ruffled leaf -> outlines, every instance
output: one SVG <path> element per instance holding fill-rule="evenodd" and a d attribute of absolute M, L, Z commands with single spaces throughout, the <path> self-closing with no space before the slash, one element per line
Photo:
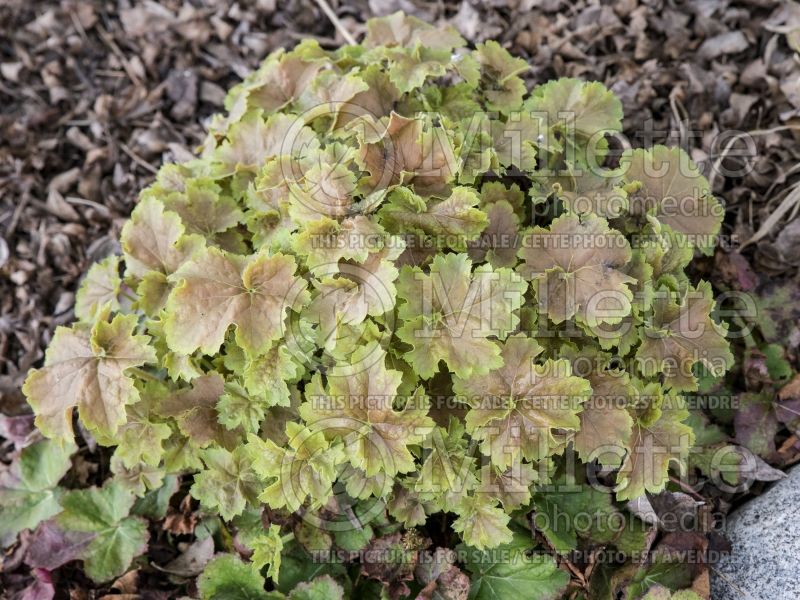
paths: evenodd
<path fill-rule="evenodd" d="M 712 375 L 719 376 L 732 366 L 733 360 L 726 337 L 726 329 L 711 318 L 714 302 L 710 283 L 700 282 L 696 289 L 687 291 L 680 303 L 676 302 L 675 295 L 663 289 L 658 292 L 653 304 L 653 315 L 641 330 L 642 342 L 636 353 L 637 365 L 646 376 L 653 377 L 662 374 L 665 387 L 677 391 L 693 391 L 697 389 L 697 380 L 692 369 L 696 363 L 702 363 Z"/>
<path fill-rule="evenodd" d="M 276 340 L 283 335 L 286 308 L 296 309 L 307 301 L 306 283 L 295 275 L 297 267 L 294 257 L 281 254 L 242 256 L 231 254 L 212 248 L 207 248 L 181 267 L 173 277 L 182 282 L 173 290 L 168 299 L 165 331 L 170 350 L 188 355 L 198 349 L 207 354 L 216 354 L 223 342 L 229 326 L 234 324 L 237 343 L 247 352 L 256 355 L 261 354 Z"/>
<path fill-rule="evenodd" d="M 76 295 L 75 302 L 75 315 L 79 320 L 91 322 L 106 311 L 117 311 L 120 307 L 118 299 L 122 282 L 119 276 L 119 256 L 111 256 L 91 266 Z"/>
<path fill-rule="evenodd" d="M 425 273 L 418 267 L 402 269 L 397 286 L 398 294 L 405 302 L 398 311 L 403 323 L 396 333 L 402 341 L 414 347 L 405 357 L 420 376 L 426 379 L 433 375 L 440 360 L 445 362 L 452 371 L 461 377 L 469 377 L 472 373 L 483 374 L 502 365 L 499 348 L 487 337 L 496 336 L 503 339 L 515 328 L 519 320 L 515 310 L 522 305 L 522 296 L 528 286 L 512 272 L 505 269 L 494 270 L 484 264 L 471 273 L 471 263 L 466 254 L 435 256 L 429 273 Z"/>
<path fill-rule="evenodd" d="M 58 328 L 46 353 L 44 367 L 30 372 L 22 388 L 36 415 L 36 425 L 47 436 L 68 439 L 72 434 L 71 416 L 74 408 L 78 408 L 83 423 L 89 428 L 107 436 L 113 436 L 126 421 L 125 405 L 135 403 L 139 396 L 132 379 L 127 373 L 128 369 L 156 361 L 155 351 L 149 344 L 150 336 L 132 334 L 138 322 L 135 315 L 116 315 L 111 322 L 99 321 L 90 329 L 83 326 Z"/>
<path fill-rule="evenodd" d="M 544 365 L 535 365 L 535 357 L 543 351 L 534 339 L 518 335 L 509 338 L 501 347 L 502 366 L 485 375 L 474 375 L 468 378 L 455 377 L 454 389 L 459 399 L 472 407 L 465 419 L 467 429 L 475 439 L 480 440 L 483 453 L 490 457 L 492 464 L 503 470 L 522 458 L 536 460 L 548 456 L 556 446 L 555 430 L 576 431 L 580 425 L 578 413 L 591 391 L 588 381 L 571 375 L 570 364 L 564 360 L 547 360 Z"/>
<path fill-rule="evenodd" d="M 351 358 L 351 364 L 337 364 L 327 375 L 327 386 L 324 390 L 318 375 L 312 379 L 311 391 L 307 391 L 308 402 L 300 407 L 300 414 L 315 431 L 322 431 L 329 438 L 342 438 L 351 466 L 364 470 L 367 476 L 373 476 L 380 472 L 392 476 L 414 470 L 413 457 L 408 447 L 421 441 L 434 425 L 428 414 L 428 400 L 420 388 L 409 398 L 398 398 L 397 392 L 403 374 L 385 367 L 386 353 L 374 342 L 356 351 Z M 395 401 L 403 406 L 399 411 L 394 408 Z"/>
<path fill-rule="evenodd" d="M 651 150 L 639 149 L 626 151 L 620 159 L 620 169 L 626 181 L 639 184 L 639 188 L 630 194 L 630 213 L 635 216 L 653 215 L 662 223 L 681 235 L 684 244 L 695 247 L 708 254 L 713 250 L 725 211 L 712 194 L 709 184 L 696 165 L 682 149 L 655 145 Z"/>
<path fill-rule="evenodd" d="M 630 313 L 633 295 L 628 285 L 636 281 L 620 270 L 632 259 L 630 245 L 623 235 L 609 228 L 605 220 L 594 215 L 578 216 L 569 213 L 555 219 L 548 229 L 536 227 L 525 236 L 519 255 L 525 263 L 518 268 L 524 275 L 534 280 L 540 303 L 553 323 L 560 323 L 576 316 L 591 327 L 601 323 L 617 323 Z"/>

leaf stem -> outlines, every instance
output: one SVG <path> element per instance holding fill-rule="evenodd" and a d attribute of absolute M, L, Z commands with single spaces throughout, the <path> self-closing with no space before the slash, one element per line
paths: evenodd
<path fill-rule="evenodd" d="M 133 303 L 137 302 L 138 298 L 130 294 L 124 289 L 120 289 L 119 294 L 120 295 Z"/>
<path fill-rule="evenodd" d="M 156 382 L 160 382 L 161 380 L 160 378 L 137 367 L 131 367 L 130 370 L 131 372 L 139 377 L 148 381 Z"/>

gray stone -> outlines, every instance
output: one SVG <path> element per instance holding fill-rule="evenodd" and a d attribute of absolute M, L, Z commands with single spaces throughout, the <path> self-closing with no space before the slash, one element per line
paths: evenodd
<path fill-rule="evenodd" d="M 712 600 L 797 600 L 800 596 L 800 510 L 800 467 L 791 470 L 788 477 L 780 481 L 761 495 L 748 502 L 731 514 L 726 525 L 726 530 L 733 546 L 733 551 L 712 569 L 711 592 Z"/>

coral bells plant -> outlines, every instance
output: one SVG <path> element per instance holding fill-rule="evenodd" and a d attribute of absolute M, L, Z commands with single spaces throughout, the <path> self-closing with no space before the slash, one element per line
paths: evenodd
<path fill-rule="evenodd" d="M 671 466 L 685 468 L 695 435 L 682 394 L 698 390 L 698 374 L 721 375 L 732 363 L 724 327 L 713 320 L 714 299 L 708 282 L 693 284 L 684 272 L 696 252 L 710 254 L 724 214 L 707 182 L 682 150 L 664 147 L 616 151 L 623 115 L 620 101 L 600 83 L 561 78 L 527 89 L 522 77 L 528 65 L 491 40 L 470 49 L 453 29 L 437 29 L 400 13 L 370 22 L 362 44 L 329 51 L 310 40 L 273 54 L 227 96 L 226 114 L 215 117 L 198 159 L 163 166 L 121 232 L 122 253 L 92 266 L 76 299 L 76 324 L 56 330 L 42 368 L 31 371 L 23 388 L 46 440 L 27 452 L 30 465 L 47 463 L 51 474 L 19 473 L 31 503 L 47 491 L 47 501 L 22 512 L 17 531 L 54 516 L 53 527 L 86 533 L 92 541 L 81 553 L 89 575 L 101 582 L 123 573 L 148 542 L 142 502 L 166 503 L 181 481 L 222 551 L 197 582 L 200 596 L 212 598 L 348 597 L 365 579 L 377 584 L 362 597 L 401 597 L 424 588 L 429 597 L 552 598 L 564 591 L 570 576 L 542 548 L 561 554 L 602 545 L 628 552 L 644 549 L 649 529 L 625 509 L 625 502 L 664 490 Z M 82 437 L 113 449 L 112 474 L 101 487 L 53 493 L 73 443 L 76 415 Z M 361 576 L 352 579 L 341 561 L 322 560 L 311 570 L 311 554 L 336 551 L 359 558 Z M 383 562 L 358 555 L 367 550 L 414 555 L 409 561 Z M 588 527 L 548 520 L 550 514 L 593 514 Z M 623 523 L 612 532 L 602 521 Z"/>

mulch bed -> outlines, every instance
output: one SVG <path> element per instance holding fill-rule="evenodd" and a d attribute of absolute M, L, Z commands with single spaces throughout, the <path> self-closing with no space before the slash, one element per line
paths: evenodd
<path fill-rule="evenodd" d="M 204 137 L 204 120 L 221 109 L 225 91 L 271 51 L 310 36 L 329 47 L 344 43 L 313 0 L 194 1 L 6 0 L 0 4 L 0 412 L 8 416 L 29 412 L 19 389 L 28 369 L 39 364 L 55 327 L 71 321 L 75 289 L 90 264 L 117 249 L 117 236 L 138 195 L 162 163 L 186 158 Z M 721 248 L 713 258 L 697 261 L 697 272 L 722 288 L 755 292 L 768 279 L 796 280 L 800 257 L 800 219 L 791 220 L 800 208 L 791 187 L 800 182 L 800 59 L 790 44 L 799 45 L 800 11 L 771 0 L 620 1 L 496 0 L 485 2 L 413 2 L 409 0 L 331 2 L 346 28 L 358 38 L 368 17 L 404 10 L 430 22 L 449 21 L 472 43 L 494 38 L 530 63 L 529 85 L 566 75 L 603 81 L 621 97 L 625 110 L 625 131 L 635 147 L 655 143 L 683 144 L 712 180 L 715 193 L 726 203 L 725 240 L 734 246 L 759 236 L 740 253 Z M 719 134 L 732 131 L 757 133 L 737 141 Z M 717 161 L 736 176 L 710 175 Z M 11 575 L 4 585 L 23 587 L 25 580 Z M 796 361 L 797 340 L 789 341 L 788 353 Z M 102 596 L 99 592 L 74 593 L 76 598 Z"/>

